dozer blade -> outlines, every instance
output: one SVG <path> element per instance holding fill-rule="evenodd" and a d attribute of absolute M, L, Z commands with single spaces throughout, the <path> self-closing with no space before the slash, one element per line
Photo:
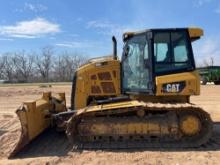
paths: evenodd
<path fill-rule="evenodd" d="M 49 127 L 51 126 L 51 115 L 60 112 L 66 111 L 66 107 L 65 94 L 63 93 L 59 93 L 57 97 L 52 97 L 51 92 L 46 92 L 48 93 L 43 93 L 43 94 L 42 98 L 32 102 L 24 102 L 22 106 L 16 110 L 16 113 L 20 121 L 21 127 L 21 131 L 20 138 L 16 146 L 10 154 L 9 157 L 12 157 L 22 149 L 40 134 Z"/>

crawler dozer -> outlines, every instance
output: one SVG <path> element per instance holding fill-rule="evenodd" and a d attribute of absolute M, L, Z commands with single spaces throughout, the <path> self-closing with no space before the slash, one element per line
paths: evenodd
<path fill-rule="evenodd" d="M 213 124 L 209 114 L 196 105 L 190 103 L 190 95 L 200 95 L 200 81 L 199 74 L 196 70 L 192 47 L 191 43 L 199 39 L 203 34 L 203 30 L 199 28 L 170 28 L 166 29 L 151 29 L 135 32 L 127 32 L 123 34 L 123 40 L 124 44 L 121 60 L 117 56 L 117 43 L 115 37 L 112 37 L 113 43 L 113 55 L 92 59 L 77 69 L 73 78 L 71 98 L 71 107 L 67 109 L 66 105 L 65 94 L 60 92 L 56 97 L 51 95 L 51 93 L 44 93 L 42 98 L 33 102 L 26 102 L 17 110 L 17 114 L 20 120 L 22 129 L 21 138 L 11 155 L 13 155 L 35 138 L 47 128 L 52 126 L 65 131 L 68 138 L 76 148 L 89 149 L 135 148 L 158 147 L 197 147 L 206 143 L 211 136 Z"/>

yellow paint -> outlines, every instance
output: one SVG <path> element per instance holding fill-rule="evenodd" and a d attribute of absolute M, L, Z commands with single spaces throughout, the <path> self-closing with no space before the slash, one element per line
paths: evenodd
<path fill-rule="evenodd" d="M 142 102 L 137 101 L 133 100 L 135 101 L 129 101 L 114 103 L 107 104 L 101 105 L 90 106 L 85 108 L 86 112 L 90 112 L 103 111 L 112 110 L 114 109 L 125 108 L 123 109 L 127 108 L 141 106 L 146 105 Z"/>
<path fill-rule="evenodd" d="M 162 126 L 160 121 L 155 120 L 144 120 L 140 121 L 131 119 L 130 122 L 118 120 L 117 122 L 109 122 L 105 123 L 105 121 L 101 122 L 102 121 L 92 121 L 88 123 L 79 124 L 78 129 L 80 135 L 85 136 L 114 136 L 112 137 L 117 136 L 123 135 L 121 136 L 144 135 L 161 135 L 162 132 L 164 136 L 165 135 L 170 134 L 169 128 L 167 124 L 166 124 Z M 171 121 L 169 122 L 173 122 L 175 121 Z"/>
<path fill-rule="evenodd" d="M 188 28 L 189 35 L 191 39 L 192 40 L 200 38 L 202 36 L 203 36 L 204 33 L 202 29 L 200 28 Z"/>
<path fill-rule="evenodd" d="M 156 96 L 164 96 L 179 95 L 186 96 L 195 95 L 199 95 L 200 93 L 200 80 L 199 73 L 196 71 L 192 71 L 194 72 L 188 72 L 173 74 L 160 76 L 156 77 L 156 84 L 157 88 L 156 92 Z M 181 81 L 185 81 L 186 83 L 186 87 L 179 93 L 166 93 L 162 92 L 162 85 L 165 84 L 170 83 L 179 82 Z"/>
<path fill-rule="evenodd" d="M 196 27 L 189 27 L 188 29 L 187 27 L 191 41 L 193 41 L 200 38 L 200 37 L 204 35 L 203 29 Z M 148 29 L 146 30 L 140 30 L 142 31 L 132 32 L 126 32 L 122 35 L 125 36 L 129 37 L 143 33 L 146 33 L 144 32 L 148 31 Z"/>
<path fill-rule="evenodd" d="M 201 128 L 201 124 L 198 118 L 194 116 L 190 116 L 192 115 L 188 116 L 187 116 L 181 121 L 180 126 L 181 129 L 184 134 L 189 135 L 193 135 L 197 133 L 199 133 L 199 132 Z"/>
<path fill-rule="evenodd" d="M 60 98 L 60 100 L 64 105 L 60 106 L 57 106 L 58 109 L 53 109 L 54 106 L 52 100 L 52 99 L 56 97 L 52 97 L 50 92 L 46 92 L 48 93 L 43 93 L 43 94 L 42 98 L 32 102 L 25 102 L 23 107 L 22 108 L 17 110 L 17 114 L 20 120 L 22 127 L 23 135 L 30 141 L 33 139 L 50 126 L 51 122 L 51 115 L 50 110 L 54 110 L 58 112 L 60 112 L 66 110 L 64 107 L 65 107 L 65 96 L 64 94 L 59 94 L 56 98 L 56 99 Z M 61 111 L 61 107 L 63 107 L 63 108 Z M 23 140 L 28 140 L 26 139 L 25 139 Z"/>
<path fill-rule="evenodd" d="M 100 58 L 100 61 L 99 59 L 95 60 L 91 60 L 88 64 L 84 65 L 77 70 L 77 77 L 76 86 L 75 99 L 74 101 L 75 105 L 74 109 L 79 109 L 84 107 L 86 106 L 88 101 L 88 97 L 96 97 L 115 96 L 120 95 L 121 90 L 120 87 L 120 81 L 121 83 L 120 74 L 120 62 L 119 60 L 115 60 L 112 58 Z M 111 82 L 113 83 L 115 88 L 115 92 L 113 93 L 104 93 L 101 86 L 101 82 Z M 102 73 L 103 72 L 109 72 L 112 78 L 112 80 L 99 80 L 98 76 L 98 73 Z M 91 91 L 91 87 L 95 85 L 100 87 L 101 93 L 92 93 Z M 92 80 L 91 78 L 92 74 L 97 76 L 97 80 Z M 115 72 L 115 78 L 113 72 Z"/>

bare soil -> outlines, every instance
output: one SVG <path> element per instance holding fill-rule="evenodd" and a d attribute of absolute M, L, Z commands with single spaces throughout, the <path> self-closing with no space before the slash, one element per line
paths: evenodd
<path fill-rule="evenodd" d="M 173 165 L 192 164 L 198 165 L 209 164 L 219 164 L 220 158 L 220 124 L 217 123 L 220 122 L 220 86 L 211 85 L 201 86 L 201 95 L 191 97 L 191 102 L 201 106 L 204 109 L 211 114 L 211 116 L 215 123 L 213 136 L 209 144 L 203 146 L 197 149 L 180 149 L 176 150 L 158 149 L 134 150 L 122 150 L 104 151 L 100 150 L 92 151 L 86 150 L 80 151 L 82 150 L 73 151 L 69 143 L 66 138 L 65 134 L 57 132 L 53 130 L 48 130 L 41 135 L 29 145 L 20 153 L 12 159 L 8 159 L 7 157 L 19 138 L 20 124 L 14 112 L 20 106 L 22 102 L 34 100 L 41 97 L 42 92 L 51 91 L 55 93 L 62 92 L 66 92 L 67 104 L 68 106 L 69 104 L 71 89 L 71 85 L 53 85 L 50 87 L 42 88 L 38 86 L 14 86 L 0 87 L 0 164 L 68 164 L 156 164 L 160 165 L 165 164 Z"/>

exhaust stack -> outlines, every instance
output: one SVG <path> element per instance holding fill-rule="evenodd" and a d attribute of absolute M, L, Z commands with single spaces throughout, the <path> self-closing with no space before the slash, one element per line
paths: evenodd
<path fill-rule="evenodd" d="M 113 59 L 117 60 L 117 42 L 115 36 L 112 36 L 113 48 Z"/>

